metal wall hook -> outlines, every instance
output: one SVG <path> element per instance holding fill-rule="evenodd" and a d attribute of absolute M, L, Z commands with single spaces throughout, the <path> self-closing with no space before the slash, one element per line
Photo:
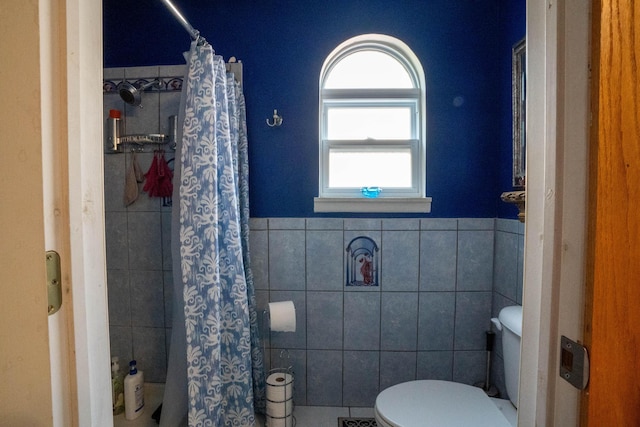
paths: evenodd
<path fill-rule="evenodd" d="M 269 127 L 272 127 L 281 126 L 283 121 L 283 117 L 278 114 L 277 109 L 274 109 L 272 122 L 269 121 L 269 119 L 266 119 L 266 122 Z"/>

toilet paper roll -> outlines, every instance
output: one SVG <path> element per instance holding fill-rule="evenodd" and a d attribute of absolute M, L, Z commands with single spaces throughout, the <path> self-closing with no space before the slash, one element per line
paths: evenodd
<path fill-rule="evenodd" d="M 291 332 L 296 332 L 296 324 L 295 307 L 292 301 L 283 301 L 281 302 L 275 302 L 269 303 L 270 323 L 270 328 L 272 331 Z"/>
<path fill-rule="evenodd" d="M 266 419 L 266 423 L 267 427 L 292 427 L 293 425 L 293 416 L 291 415 L 285 418 L 274 418 L 267 416 Z"/>
<path fill-rule="evenodd" d="M 268 401 L 275 402 L 283 402 L 292 398 L 293 394 L 293 377 L 291 374 L 283 373 L 274 373 L 269 375 L 266 382 L 267 385 L 266 390 L 266 397 Z"/>
<path fill-rule="evenodd" d="M 266 414 L 271 417 L 278 418 L 283 418 L 288 416 L 292 414 L 293 410 L 293 400 L 292 398 L 283 402 L 273 402 L 267 399 L 266 406 Z"/>

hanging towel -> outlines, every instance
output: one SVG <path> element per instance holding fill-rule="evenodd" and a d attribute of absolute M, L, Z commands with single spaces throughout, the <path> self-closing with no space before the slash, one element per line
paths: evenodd
<path fill-rule="evenodd" d="M 141 183 L 144 182 L 145 178 L 144 174 L 138 162 L 135 151 L 133 151 L 133 162 L 135 177 L 137 183 Z"/>
<path fill-rule="evenodd" d="M 138 183 L 144 182 L 144 176 L 137 160 L 135 152 L 132 152 L 131 161 L 125 177 L 125 185 L 123 201 L 125 206 L 128 206 L 137 200 L 139 193 Z"/>
<path fill-rule="evenodd" d="M 154 153 L 154 158 L 148 172 L 145 174 L 146 180 L 143 190 L 148 193 L 149 197 L 171 197 L 173 190 L 172 180 L 173 174 L 165 159 L 163 150 L 156 150 Z"/>

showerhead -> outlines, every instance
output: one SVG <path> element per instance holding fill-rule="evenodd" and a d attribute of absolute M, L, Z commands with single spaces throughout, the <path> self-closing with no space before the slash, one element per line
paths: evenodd
<path fill-rule="evenodd" d="M 123 101 L 133 106 L 140 106 L 142 109 L 141 102 L 141 93 L 146 89 L 153 86 L 158 86 L 159 88 L 160 83 L 158 80 L 154 80 L 154 81 L 137 86 L 128 82 L 122 82 L 119 86 L 119 93 Z"/>

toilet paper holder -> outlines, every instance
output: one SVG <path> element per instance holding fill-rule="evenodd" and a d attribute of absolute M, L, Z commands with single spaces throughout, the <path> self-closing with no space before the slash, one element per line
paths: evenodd
<path fill-rule="evenodd" d="M 296 427 L 297 421 L 293 414 L 293 410 L 295 405 L 293 398 L 295 387 L 295 376 L 291 358 L 291 354 L 288 349 L 280 349 L 277 360 L 271 360 L 270 366 L 278 366 L 270 368 L 266 376 L 266 412 L 265 417 L 266 423 L 266 427 Z M 271 332 L 269 310 L 266 309 L 262 311 L 262 319 L 263 329 L 269 337 Z M 267 339 L 263 340 L 263 353 L 267 354 Z M 279 376 L 283 380 L 277 381 Z M 275 377 L 276 381 L 269 381 Z"/>
<path fill-rule="evenodd" d="M 266 410 L 265 418 L 267 427 L 296 427 L 297 421 L 293 413 L 295 405 L 293 397 L 294 393 L 294 376 L 292 366 L 285 368 L 274 368 L 269 370 L 266 382 Z M 281 350 L 282 355 L 285 350 Z"/>

